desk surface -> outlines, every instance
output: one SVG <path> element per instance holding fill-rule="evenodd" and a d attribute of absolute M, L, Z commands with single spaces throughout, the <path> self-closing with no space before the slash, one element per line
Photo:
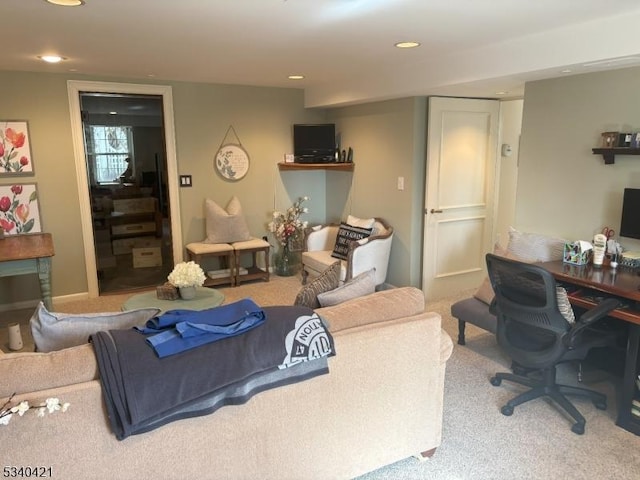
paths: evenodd
<path fill-rule="evenodd" d="M 54 249 L 51 234 L 46 233 L 36 234 L 7 236 L 0 241 L 0 262 L 41 258 L 54 256 Z"/>
<path fill-rule="evenodd" d="M 590 264 L 579 266 L 564 263 L 561 261 L 552 261 L 538 264 L 550 272 L 557 280 L 592 289 L 631 300 L 640 302 L 640 271 L 622 267 L 614 269 L 608 266 L 596 267 Z"/>
<path fill-rule="evenodd" d="M 188 300 L 179 299 L 175 300 L 165 300 L 157 298 L 157 294 L 155 290 L 132 296 L 124 302 L 122 309 L 123 311 L 150 307 L 159 308 L 162 313 L 169 310 L 179 309 L 202 310 L 215 307 L 221 304 L 224 300 L 224 296 L 220 291 L 213 289 L 199 286 L 196 290 L 196 297 L 192 299 Z"/>

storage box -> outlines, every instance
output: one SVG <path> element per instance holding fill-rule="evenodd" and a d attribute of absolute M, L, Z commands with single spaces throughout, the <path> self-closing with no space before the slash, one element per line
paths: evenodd
<path fill-rule="evenodd" d="M 156 206 L 157 202 L 156 198 L 150 197 L 144 198 L 122 199 L 113 200 L 113 211 L 125 214 L 151 213 L 156 211 Z"/>
<path fill-rule="evenodd" d="M 137 223 L 133 223 L 120 225 L 112 225 L 112 235 L 125 235 L 147 233 L 154 233 L 156 230 L 156 226 L 155 222 L 141 222 Z"/>
<path fill-rule="evenodd" d="M 149 247 L 147 248 L 132 248 L 133 260 L 133 268 L 141 268 L 162 266 L 162 262 L 161 247 Z"/>
<path fill-rule="evenodd" d="M 564 248 L 563 258 L 563 262 L 566 263 L 576 265 L 585 265 L 589 262 L 590 256 L 592 250 L 591 246 L 587 247 L 585 242 L 578 242 L 580 241 L 572 243 L 565 243 Z"/>
<path fill-rule="evenodd" d="M 160 247 L 162 243 L 161 239 L 149 236 L 147 237 L 135 237 L 120 239 L 114 239 L 112 242 L 112 250 L 114 255 L 118 255 L 131 254 L 133 248 L 137 248 Z"/>

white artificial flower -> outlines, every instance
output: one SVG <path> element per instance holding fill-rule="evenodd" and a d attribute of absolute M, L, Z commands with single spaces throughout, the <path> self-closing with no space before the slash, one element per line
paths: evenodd
<path fill-rule="evenodd" d="M 46 408 L 48 409 L 49 413 L 53 413 L 57 410 L 60 410 L 61 406 L 60 407 L 60 402 L 58 398 L 47 398 L 45 402 L 46 404 Z"/>
<path fill-rule="evenodd" d="M 63 413 L 67 411 L 70 406 L 70 403 L 67 402 L 62 405 L 61 410 Z"/>
<path fill-rule="evenodd" d="M 44 407 L 40 407 L 39 409 L 38 407 L 37 416 L 40 417 L 44 417 L 46 412 L 46 408 Z"/>
<path fill-rule="evenodd" d="M 12 415 L 11 413 L 8 414 L 1 417 L 0 418 L 0 425 L 8 425 Z"/>
<path fill-rule="evenodd" d="M 191 286 L 202 286 L 206 278 L 204 272 L 200 266 L 192 260 L 188 262 L 182 262 L 177 264 L 167 278 L 170 283 L 177 288 Z"/>
<path fill-rule="evenodd" d="M 29 405 L 27 401 L 23 401 L 16 407 L 16 411 L 13 413 L 17 413 L 20 415 L 18 416 L 23 416 L 29 409 Z"/>

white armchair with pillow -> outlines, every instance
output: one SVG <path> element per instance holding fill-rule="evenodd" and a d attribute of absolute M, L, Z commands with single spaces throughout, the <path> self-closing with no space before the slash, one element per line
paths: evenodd
<path fill-rule="evenodd" d="M 347 221 L 337 225 L 321 225 L 310 228 L 305 237 L 304 249 L 302 255 L 302 283 L 306 284 L 308 276 L 316 277 L 338 260 L 341 261 L 340 284 L 346 282 L 360 274 L 375 268 L 375 285 L 382 285 L 386 279 L 393 235 L 393 228 L 380 218 L 362 219 L 349 215 Z"/>

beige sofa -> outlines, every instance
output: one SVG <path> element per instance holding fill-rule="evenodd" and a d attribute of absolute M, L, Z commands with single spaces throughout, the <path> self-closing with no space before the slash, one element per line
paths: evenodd
<path fill-rule="evenodd" d="M 452 351 L 452 340 L 442 329 L 439 315 L 425 311 L 423 293 L 411 286 L 379 292 L 317 311 L 330 323 L 337 354 L 329 360 L 330 373 L 299 383 L 259 393 L 243 405 L 223 407 L 213 414 L 174 422 L 153 431 L 118 441 L 111 431 L 106 415 L 92 346 L 88 344 L 49 353 L 11 353 L 0 357 L 0 406 L 13 391 L 19 392 L 15 400 L 25 399 L 35 404 L 53 396 L 71 404 L 66 413 L 56 412 L 40 418 L 32 410 L 21 417 L 14 415 L 8 425 L 0 425 L 3 466 L 50 467 L 52 478 L 77 479 L 185 479 L 323 479 L 350 478 L 414 455 L 430 456 L 441 442 L 445 364 Z"/>

